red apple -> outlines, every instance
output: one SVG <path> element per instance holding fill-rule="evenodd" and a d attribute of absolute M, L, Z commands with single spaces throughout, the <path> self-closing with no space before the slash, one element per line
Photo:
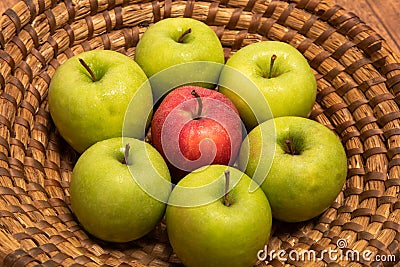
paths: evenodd
<path fill-rule="evenodd" d="M 197 86 L 182 86 L 170 92 L 162 101 L 156 111 L 153 117 L 151 131 L 153 145 L 163 156 L 168 163 L 174 173 L 187 173 L 206 165 L 217 164 L 232 165 L 236 159 L 242 139 L 242 123 L 238 111 L 232 102 L 225 96 L 217 91 Z"/>

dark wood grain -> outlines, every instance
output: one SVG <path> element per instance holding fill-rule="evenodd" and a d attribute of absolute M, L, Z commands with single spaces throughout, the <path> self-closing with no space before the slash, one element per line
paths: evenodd
<path fill-rule="evenodd" d="M 368 25 L 381 35 L 388 43 L 390 47 L 394 50 L 396 54 L 400 55 L 400 1 L 396 0 L 333 0 L 339 5 L 356 14 Z"/>
<path fill-rule="evenodd" d="M 400 0 L 334 0 L 337 4 L 350 11 L 356 14 L 368 25 L 378 32 L 388 43 L 395 53 L 400 54 Z M 11 7 L 20 0 L 0 0 L 0 15 L 8 8 Z"/>

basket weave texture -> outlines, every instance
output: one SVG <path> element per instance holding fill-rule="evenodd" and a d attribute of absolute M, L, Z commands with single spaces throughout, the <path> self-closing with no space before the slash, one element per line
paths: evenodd
<path fill-rule="evenodd" d="M 180 262 L 168 242 L 164 224 L 160 224 L 151 234 L 135 242 L 118 245 L 105 243 L 88 236 L 75 219 L 70 209 L 69 186 L 72 170 L 78 156 L 59 136 L 49 114 L 47 96 L 49 83 L 57 67 L 74 54 L 93 49 L 112 49 L 133 57 L 138 40 L 150 24 L 167 17 L 190 17 L 203 21 L 215 30 L 224 47 L 226 59 L 243 46 L 262 40 L 278 40 L 289 43 L 303 53 L 314 70 L 318 84 L 317 100 L 310 117 L 334 130 L 340 137 L 346 149 L 348 160 L 348 177 L 344 188 L 330 208 L 316 219 L 303 223 L 288 225 L 276 222 L 267 248 L 278 250 L 312 250 L 318 253 L 328 249 L 337 249 L 337 240 L 346 240 L 348 250 L 370 250 L 373 255 L 395 255 L 396 261 L 400 259 L 400 203 L 399 199 L 400 179 L 400 60 L 381 37 L 354 14 L 327 0 L 292 0 L 288 1 L 258 0 L 185 1 L 159 0 L 152 1 L 142 0 L 24 0 L 5 12 L 0 21 L 0 251 L 0 265 L 7 266 L 80 266 L 117 265 L 146 266 L 179 266 Z M 333 262 L 355 266 L 379 266 L 379 262 L 367 262 L 362 258 L 351 263 L 345 258 L 336 260 L 325 257 L 317 262 L 283 261 L 276 258 L 258 263 L 259 266 L 282 266 L 286 264 L 297 266 L 325 266 Z"/>

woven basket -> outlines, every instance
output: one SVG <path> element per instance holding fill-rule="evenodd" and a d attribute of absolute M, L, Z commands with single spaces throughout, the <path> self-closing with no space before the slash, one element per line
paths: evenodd
<path fill-rule="evenodd" d="M 400 180 L 400 60 L 381 37 L 355 15 L 327 0 L 258 1 L 254 0 L 189 1 L 105 0 L 23 0 L 4 13 L 0 23 L 0 265 L 9 266 L 80 266 L 108 265 L 113 266 L 179 266 L 180 262 L 168 242 L 164 224 L 160 224 L 151 234 L 137 241 L 126 244 L 108 244 L 90 237 L 79 225 L 70 210 L 69 185 L 72 170 L 78 156 L 59 136 L 49 115 L 47 96 L 49 83 L 56 68 L 72 55 L 94 49 L 112 49 L 133 57 L 138 40 L 149 25 L 166 17 L 191 17 L 205 22 L 213 28 L 223 44 L 227 58 L 243 46 L 262 40 L 278 40 L 289 43 L 303 53 L 314 70 L 318 83 L 318 94 L 311 118 L 335 130 L 346 149 L 348 160 L 348 175 L 345 187 L 330 208 L 316 219 L 299 224 L 285 224 L 274 222 L 273 233 L 268 245 L 269 250 L 302 251 L 311 250 L 321 257 L 317 261 L 274 258 L 257 262 L 259 266 L 282 266 L 286 264 L 297 266 L 321 266 L 351 263 L 347 257 L 330 257 L 322 251 L 338 249 L 356 251 L 370 251 L 369 261 L 363 257 L 354 260 L 351 266 L 379 266 L 380 262 L 374 255 L 387 255 L 386 266 L 394 266 L 399 259 L 400 202 L 399 198 Z"/>

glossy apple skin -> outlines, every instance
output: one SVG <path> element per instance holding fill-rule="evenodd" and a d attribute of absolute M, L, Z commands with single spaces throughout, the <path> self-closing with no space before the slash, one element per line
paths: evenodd
<path fill-rule="evenodd" d="M 249 130 L 266 120 L 282 116 L 296 116 L 307 117 L 311 111 L 315 101 L 317 89 L 316 82 L 313 72 L 306 59 L 296 48 L 286 43 L 275 41 L 264 41 L 245 46 L 239 50 L 228 59 L 226 63 L 226 67 L 222 70 L 220 78 L 220 83 L 227 85 L 220 87 L 219 91 L 231 99 L 238 109 L 245 124 Z M 241 73 L 256 85 L 254 86 L 243 86 L 239 80 L 241 77 L 235 74 L 230 68 L 232 68 Z M 263 104 L 267 103 L 272 113 L 272 117 L 256 111 L 257 105 Z M 272 72 L 272 78 L 268 78 L 270 68 L 270 64 L 272 55 L 277 55 Z"/>
<path fill-rule="evenodd" d="M 161 153 L 169 164 L 176 169 L 186 172 L 192 171 L 202 166 L 212 164 L 222 164 L 226 165 L 233 164 L 237 156 L 242 139 L 242 124 L 237 110 L 230 100 L 220 93 L 216 91 L 196 86 L 184 86 L 174 90 L 166 96 L 154 114 L 152 121 L 151 133 L 153 146 Z M 201 98 L 203 107 L 201 116 L 197 119 L 199 104 L 197 98 L 191 93 L 194 89 Z"/>
<path fill-rule="evenodd" d="M 204 82 L 203 86 L 210 83 L 215 85 L 218 80 L 219 74 L 225 61 L 224 52 L 220 41 L 217 35 L 209 26 L 202 22 L 191 18 L 168 18 L 157 22 L 147 29 L 136 46 L 135 59 L 149 78 L 168 68 L 182 64 L 192 62 L 210 62 L 219 64 L 210 64 L 211 68 L 204 67 L 200 69 L 193 69 L 190 65 L 186 68 L 177 68 L 178 73 L 173 71 L 169 75 L 171 80 L 179 79 L 180 76 L 192 77 L 190 79 L 193 83 Z M 179 37 L 190 28 L 192 31 L 183 38 L 182 42 L 178 42 Z M 181 86 L 184 84 L 180 84 L 176 86 Z"/>
<path fill-rule="evenodd" d="M 61 135 L 77 152 L 81 153 L 90 146 L 99 141 L 110 138 L 122 136 L 122 132 L 126 110 L 131 102 L 137 103 L 134 110 L 134 116 L 130 114 L 124 133 L 133 138 L 143 138 L 150 119 L 148 118 L 153 106 L 151 89 L 145 74 L 137 64 L 129 57 L 118 52 L 107 50 L 92 50 L 73 56 L 58 67 L 51 81 L 49 91 L 49 107 L 52 118 Z M 98 81 L 94 82 L 87 71 L 79 61 L 79 57 L 83 59 L 97 76 Z"/>
<path fill-rule="evenodd" d="M 166 202 L 171 191 L 170 176 L 167 166 L 160 154 L 150 145 L 138 139 L 120 137 L 103 140 L 88 148 L 79 158 L 73 170 L 70 186 L 70 197 L 72 210 L 80 223 L 89 233 L 100 239 L 111 242 L 128 242 L 139 238 L 149 233 L 162 218 L 166 208 Z M 158 200 L 154 198 L 137 182 L 144 178 L 150 187 L 156 188 L 159 195 Z M 126 143 L 130 144 L 129 166 L 123 163 L 124 155 L 124 148 Z"/>
<path fill-rule="evenodd" d="M 239 157 L 239 168 L 244 171 L 255 180 L 262 182 L 261 186 L 270 202 L 274 218 L 288 222 L 298 222 L 308 220 L 319 215 L 330 207 L 342 189 L 346 180 L 347 170 L 347 157 L 340 140 L 330 129 L 315 121 L 306 118 L 286 116 L 264 122 L 252 130 L 243 142 Z M 294 156 L 288 152 L 285 139 L 291 139 L 296 152 Z"/>
<path fill-rule="evenodd" d="M 210 203 L 189 207 L 176 206 L 168 205 L 166 213 L 166 221 L 169 240 L 174 250 L 185 266 L 192 267 L 198 266 L 217 267 L 253 266 L 257 259 L 257 253 L 268 241 L 270 234 L 272 222 L 271 210 L 267 199 L 259 187 L 254 191 L 249 191 L 251 180 L 248 176 L 235 168 L 219 165 L 211 165 L 200 170 L 189 174 L 182 179 L 173 190 L 170 197 L 171 202 L 193 203 L 193 199 L 210 198 Z M 223 200 L 223 193 L 225 189 L 224 171 L 230 169 L 230 190 L 229 194 L 230 206 L 225 206 Z M 201 189 L 194 194 L 186 192 L 187 188 L 196 188 Z M 205 186 L 210 186 L 203 190 Z"/>

